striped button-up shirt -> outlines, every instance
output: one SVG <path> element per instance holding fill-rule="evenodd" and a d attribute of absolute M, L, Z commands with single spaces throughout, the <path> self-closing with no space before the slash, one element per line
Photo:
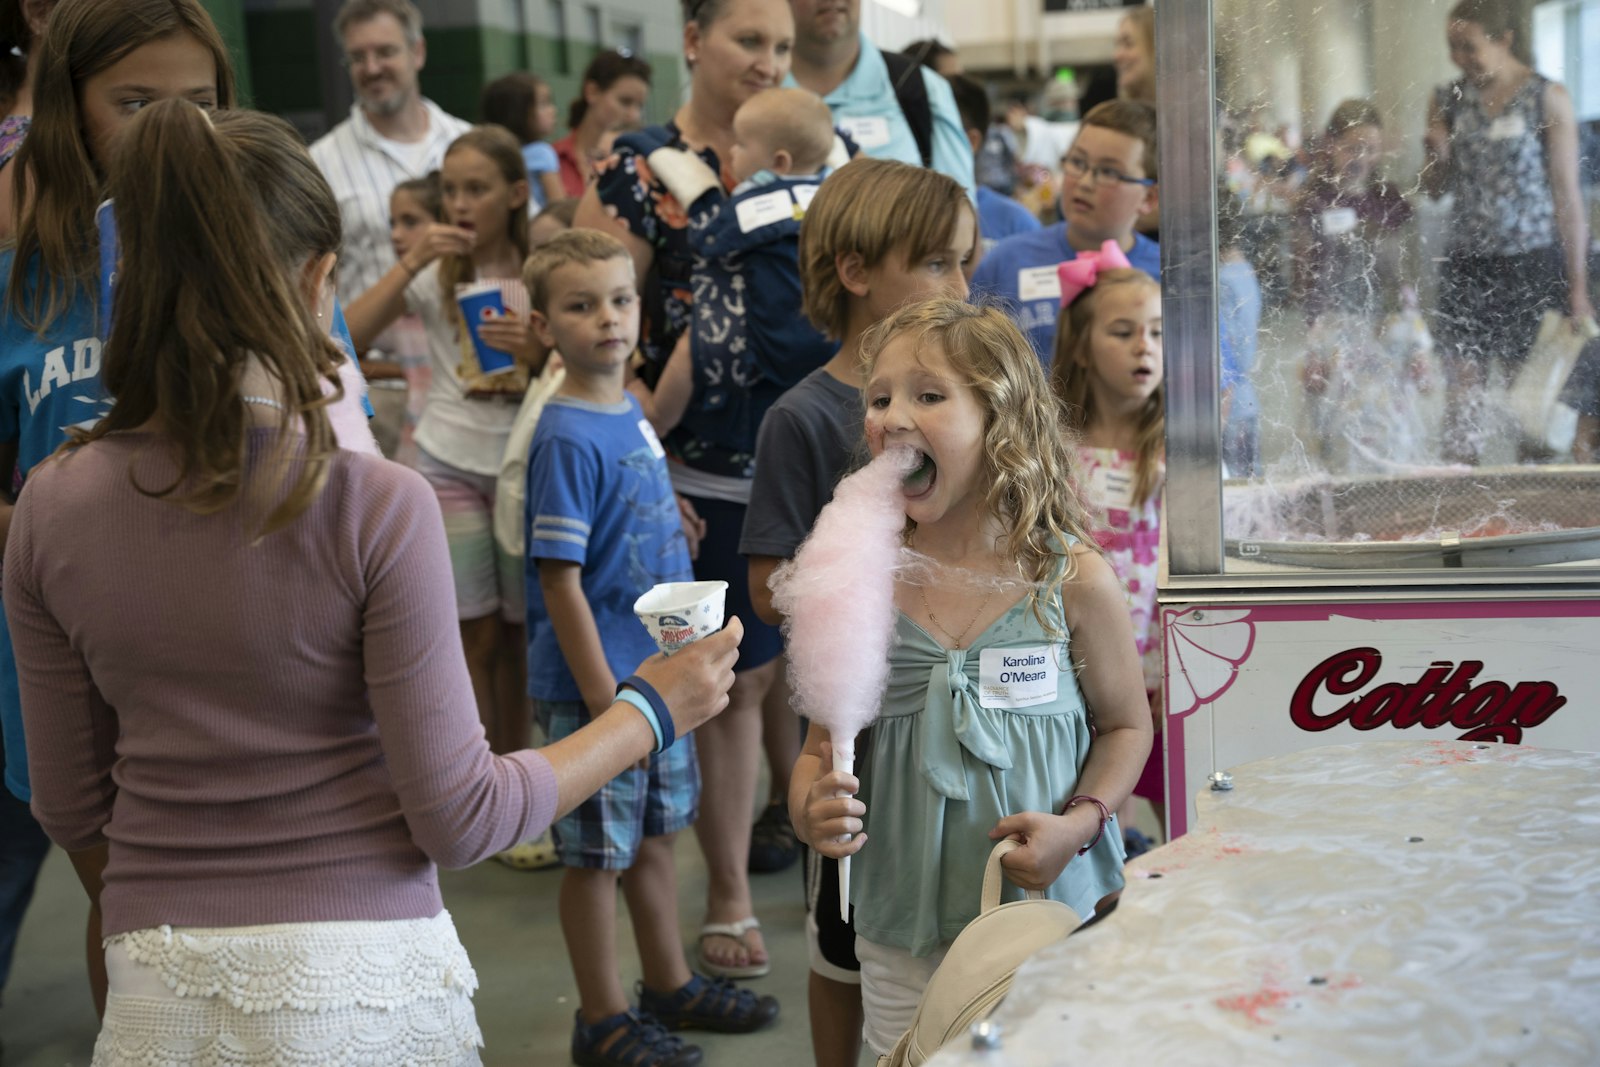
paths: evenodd
<path fill-rule="evenodd" d="M 310 154 L 327 179 L 338 202 L 344 229 L 344 243 L 339 265 L 339 288 L 347 301 L 369 290 L 396 262 L 390 242 L 390 198 L 395 185 L 438 168 L 451 141 L 472 127 L 469 123 L 450 115 L 430 100 L 423 99 L 429 120 L 421 151 L 406 153 L 380 136 L 357 104 L 352 107 L 350 117 L 310 146 Z"/>

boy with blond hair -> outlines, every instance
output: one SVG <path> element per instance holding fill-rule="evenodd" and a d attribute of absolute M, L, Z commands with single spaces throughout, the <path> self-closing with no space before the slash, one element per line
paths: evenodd
<path fill-rule="evenodd" d="M 572 230 L 533 251 L 524 267 L 535 333 L 565 364 L 565 380 L 547 403 L 530 444 L 526 493 L 529 693 L 552 745 L 578 730 L 621 696 L 654 701 L 648 686 L 629 689 L 631 668 L 656 650 L 630 606 L 656 583 L 691 579 L 690 561 L 661 446 L 623 382 L 639 333 L 639 299 L 632 260 L 619 240 L 596 231 Z M 589 1067 L 646 1063 L 698 1063 L 699 1051 L 667 1031 L 691 1028 L 743 1033 L 775 1020 L 778 1002 L 690 973 L 679 938 L 673 836 L 694 821 L 700 784 L 692 738 L 684 738 L 616 778 L 552 827 L 565 871 L 559 902 L 561 924 L 580 997 L 570 1049 L 574 1063 Z M 643 970 L 637 1012 L 631 1006 L 616 966 L 616 893 L 620 881 L 632 921 Z"/>
<path fill-rule="evenodd" d="M 1057 266 L 1084 251 L 1098 251 L 1106 240 L 1115 240 L 1133 266 L 1160 281 L 1159 243 L 1134 231 L 1140 217 L 1156 210 L 1159 200 L 1155 109 L 1132 100 L 1114 100 L 1099 104 L 1083 117 L 1079 131 L 1063 160 L 1060 205 L 1063 221 L 1048 228 L 1003 240 L 985 255 L 971 282 L 975 292 L 1007 302 L 1043 364 L 1049 366 L 1062 299 Z"/>
<path fill-rule="evenodd" d="M 799 232 L 799 259 L 805 314 L 818 329 L 841 343 L 837 353 L 774 404 L 763 421 L 757 441 L 754 480 L 739 550 L 749 558 L 751 599 L 764 622 L 778 623 L 767 582 L 777 565 L 793 556 L 862 442 L 864 413 L 859 362 L 860 339 L 872 325 L 906 303 L 938 296 L 966 297 L 966 271 L 977 251 L 977 224 L 970 198 L 957 182 L 941 173 L 889 160 L 862 158 L 845 165 L 827 180 L 813 200 Z M 859 1054 L 862 1014 L 853 929 L 839 920 L 836 862 L 807 853 L 808 935 L 811 960 L 809 1001 L 814 1052 L 817 1064 L 855 1063 Z M 798 743 L 790 745 L 786 764 L 768 747 L 775 778 L 786 780 L 800 751 Z M 792 716 L 786 722 L 764 722 L 769 738 L 794 735 Z"/>

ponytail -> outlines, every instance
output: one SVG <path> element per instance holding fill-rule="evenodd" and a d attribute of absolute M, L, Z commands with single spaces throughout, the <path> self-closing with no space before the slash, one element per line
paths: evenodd
<path fill-rule="evenodd" d="M 171 484 L 158 488 L 135 487 L 148 496 L 170 499 L 199 514 L 218 513 L 245 493 L 249 418 L 240 385 L 253 362 L 281 385 L 285 406 L 279 418 L 271 487 L 291 483 L 261 523 L 261 535 L 280 528 L 309 507 L 324 483 L 335 444 L 326 409 L 340 395 L 336 366 L 342 355 L 315 320 L 296 281 L 303 262 L 283 262 L 302 251 L 286 234 L 324 228 L 324 220 L 281 218 L 282 199 L 265 186 L 284 180 L 283 168 L 262 167 L 262 154 L 282 153 L 271 134 L 282 121 L 243 113 L 218 121 L 188 102 L 170 99 L 145 108 L 123 131 L 109 170 L 109 190 L 115 201 L 123 256 L 112 327 L 103 362 L 102 382 L 114 402 L 107 417 L 91 430 L 75 434 L 68 448 L 156 419 L 176 449 L 179 469 Z M 322 380 L 335 383 L 334 398 L 323 395 Z M 331 207 L 332 195 L 321 181 L 320 196 Z M 285 145 L 305 156 L 290 132 Z M 295 430 L 297 420 L 304 431 L 304 455 Z"/>

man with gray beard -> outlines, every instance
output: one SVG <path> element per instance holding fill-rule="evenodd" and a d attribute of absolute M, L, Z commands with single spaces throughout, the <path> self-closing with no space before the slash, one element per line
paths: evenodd
<path fill-rule="evenodd" d="M 349 117 L 309 147 L 312 157 L 327 179 L 338 202 L 345 239 L 338 265 L 338 289 L 349 300 L 367 291 L 396 263 L 390 240 L 390 199 L 395 185 L 438 169 L 448 145 L 471 126 L 422 96 L 417 78 L 427 59 L 421 13 L 411 0 L 347 0 L 336 15 L 334 29 L 356 98 Z M 386 333 L 362 358 L 373 387 L 374 429 L 387 455 L 392 455 L 405 409 L 405 393 L 398 366 L 376 366 L 367 361 L 384 360 L 394 346 Z"/>

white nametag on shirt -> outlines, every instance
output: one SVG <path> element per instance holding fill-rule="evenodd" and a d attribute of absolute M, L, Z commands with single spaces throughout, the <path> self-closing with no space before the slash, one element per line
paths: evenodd
<path fill-rule="evenodd" d="M 875 116 L 849 117 L 837 119 L 835 124 L 863 149 L 877 148 L 887 145 L 890 140 L 890 128 L 887 119 Z"/>
<path fill-rule="evenodd" d="M 980 652 L 979 703 L 986 708 L 1020 709 L 1051 702 L 1057 698 L 1059 674 L 1053 649 L 1049 645 L 1020 648 L 986 649 Z"/>
<path fill-rule="evenodd" d="M 1019 299 L 1024 303 L 1041 300 L 1060 300 L 1062 293 L 1060 278 L 1056 265 L 1021 269 L 1018 273 L 1018 287 Z"/>
<path fill-rule="evenodd" d="M 736 212 L 741 231 L 747 233 L 766 225 L 794 218 L 794 201 L 787 189 L 744 199 L 737 204 Z"/>
<path fill-rule="evenodd" d="M 665 458 L 666 453 L 658 437 L 650 423 L 647 419 L 639 419 L 638 424 L 641 433 L 652 453 L 658 459 Z"/>
<path fill-rule="evenodd" d="M 810 205 L 819 189 L 819 185 L 810 184 L 806 185 L 799 185 L 792 187 L 791 191 L 798 206 L 801 214 L 809 210 Z"/>
<path fill-rule="evenodd" d="M 1513 113 L 1500 116 L 1492 121 L 1489 131 L 1489 137 L 1493 140 L 1503 140 L 1522 137 L 1527 133 L 1527 123 L 1525 117 L 1519 113 Z"/>
<path fill-rule="evenodd" d="M 1321 226 L 1324 236 L 1340 236 L 1354 231 L 1358 224 L 1358 217 L 1354 208 L 1349 207 L 1329 208 L 1323 212 L 1321 218 Z"/>
<path fill-rule="evenodd" d="M 1090 495 L 1092 503 L 1104 509 L 1130 511 L 1133 507 L 1135 478 L 1132 471 L 1118 470 L 1103 466 L 1095 469 L 1090 478 Z"/>

